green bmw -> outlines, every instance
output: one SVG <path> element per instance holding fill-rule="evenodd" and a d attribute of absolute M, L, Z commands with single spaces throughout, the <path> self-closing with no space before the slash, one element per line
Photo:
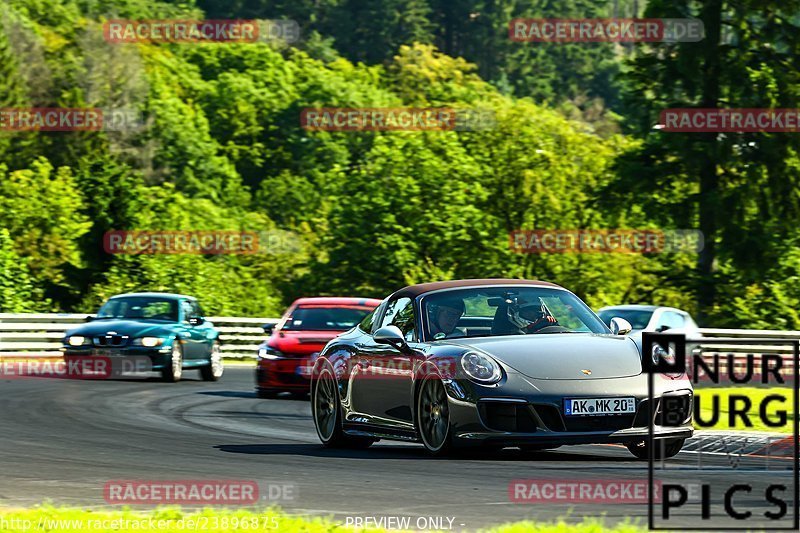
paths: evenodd
<path fill-rule="evenodd" d="M 163 293 L 133 293 L 114 296 L 102 306 L 95 317 L 89 317 L 87 323 L 66 332 L 63 342 L 63 351 L 65 359 L 93 356 L 106 357 L 113 361 L 116 357 L 149 358 L 149 370 L 159 371 L 166 382 L 176 382 L 180 380 L 184 370 L 198 369 L 202 378 L 207 381 L 216 381 L 223 375 L 223 367 L 219 339 L 219 332 L 212 323 L 204 319 L 200 306 L 195 298 L 183 295 Z"/>

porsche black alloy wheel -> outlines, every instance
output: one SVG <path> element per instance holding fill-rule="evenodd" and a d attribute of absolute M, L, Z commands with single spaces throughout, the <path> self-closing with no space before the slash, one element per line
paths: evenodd
<path fill-rule="evenodd" d="M 435 376 L 428 376 L 423 379 L 420 388 L 417 411 L 418 430 L 422 441 L 428 451 L 434 454 L 443 454 L 452 450 L 452 442 L 450 436 L 450 426 L 449 405 L 442 380 Z"/>
<path fill-rule="evenodd" d="M 312 395 L 312 413 L 316 429 L 319 437 L 324 446 L 335 448 L 368 448 L 374 441 L 373 439 L 348 436 L 342 430 L 338 393 L 336 389 L 336 383 L 330 369 L 326 367 L 320 371 Z"/>

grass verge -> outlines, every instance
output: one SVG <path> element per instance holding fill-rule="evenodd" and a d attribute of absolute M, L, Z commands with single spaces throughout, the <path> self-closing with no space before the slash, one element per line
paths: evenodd
<path fill-rule="evenodd" d="M 274 508 L 258 512 L 246 510 L 225 510 L 207 509 L 200 511 L 184 511 L 178 508 L 163 508 L 147 512 L 127 509 L 94 511 L 46 506 L 29 509 L 0 509 L 0 531 L 10 533 L 57 532 L 92 532 L 113 531 L 117 533 L 149 532 L 170 533 L 223 533 L 244 531 L 317 532 L 344 532 L 360 530 L 326 518 L 313 518 L 292 516 Z M 501 525 L 483 531 L 494 533 L 518 533 L 525 532 L 548 533 L 641 533 L 646 531 L 641 527 L 628 523 L 611 526 L 605 526 L 601 520 L 587 519 L 577 524 L 561 521 L 550 523 L 542 523 L 527 521 Z M 410 522 L 412 532 L 415 524 L 413 517 Z M 381 529 L 369 529 L 376 532 L 387 530 Z"/>
<path fill-rule="evenodd" d="M 695 428 L 699 430 L 740 430 L 761 431 L 777 433 L 792 433 L 794 416 L 793 389 L 786 387 L 771 387 L 767 388 L 747 387 L 709 387 L 695 389 L 695 401 L 699 402 L 701 419 L 708 422 L 712 421 L 714 414 L 713 407 L 714 397 L 718 396 L 719 408 L 719 416 L 715 423 L 709 427 L 699 425 L 695 416 Z M 747 397 L 752 404 L 748 411 L 749 427 L 740 416 L 736 416 L 731 426 L 730 414 L 731 400 L 732 395 Z M 764 406 L 767 421 L 773 422 L 780 422 L 778 412 L 784 410 L 787 414 L 785 423 L 777 427 L 768 426 L 760 415 L 760 409 L 766 398 L 771 395 L 779 395 L 783 400 L 773 400 Z M 740 400 L 736 400 L 736 405 L 743 406 Z"/>

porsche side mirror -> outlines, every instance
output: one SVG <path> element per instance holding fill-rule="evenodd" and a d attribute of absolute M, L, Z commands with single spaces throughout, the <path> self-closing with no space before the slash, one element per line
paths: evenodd
<path fill-rule="evenodd" d="M 85 322 L 90 322 L 94 320 L 95 320 L 96 316 L 94 315 L 89 315 L 85 317 Z"/>
<path fill-rule="evenodd" d="M 626 320 L 618 317 L 613 317 L 610 322 L 610 329 L 614 335 L 627 335 L 632 331 L 632 327 L 630 323 Z"/>
<path fill-rule="evenodd" d="M 188 323 L 192 326 L 197 326 L 202 325 L 205 321 L 206 320 L 202 317 L 194 316 L 196 317 L 190 317 L 188 321 Z"/>
<path fill-rule="evenodd" d="M 269 324 L 264 324 L 261 326 L 266 335 L 271 335 L 276 325 L 275 323 L 267 323 Z"/>
<path fill-rule="evenodd" d="M 387 344 L 392 346 L 403 352 L 410 350 L 401 331 L 397 326 L 390 325 L 378 329 L 373 336 L 376 343 L 383 344 Z"/>

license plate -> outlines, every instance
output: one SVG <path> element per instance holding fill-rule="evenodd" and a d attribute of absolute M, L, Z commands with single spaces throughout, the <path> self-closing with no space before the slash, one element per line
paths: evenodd
<path fill-rule="evenodd" d="M 113 351 L 109 349 L 96 349 L 98 348 L 94 349 L 94 354 L 95 356 L 99 356 L 108 357 L 113 355 Z"/>
<path fill-rule="evenodd" d="M 635 398 L 630 397 L 626 398 L 605 398 L 595 399 L 591 398 L 573 399 L 564 399 L 564 413 L 568 416 L 582 416 L 635 413 Z"/>

